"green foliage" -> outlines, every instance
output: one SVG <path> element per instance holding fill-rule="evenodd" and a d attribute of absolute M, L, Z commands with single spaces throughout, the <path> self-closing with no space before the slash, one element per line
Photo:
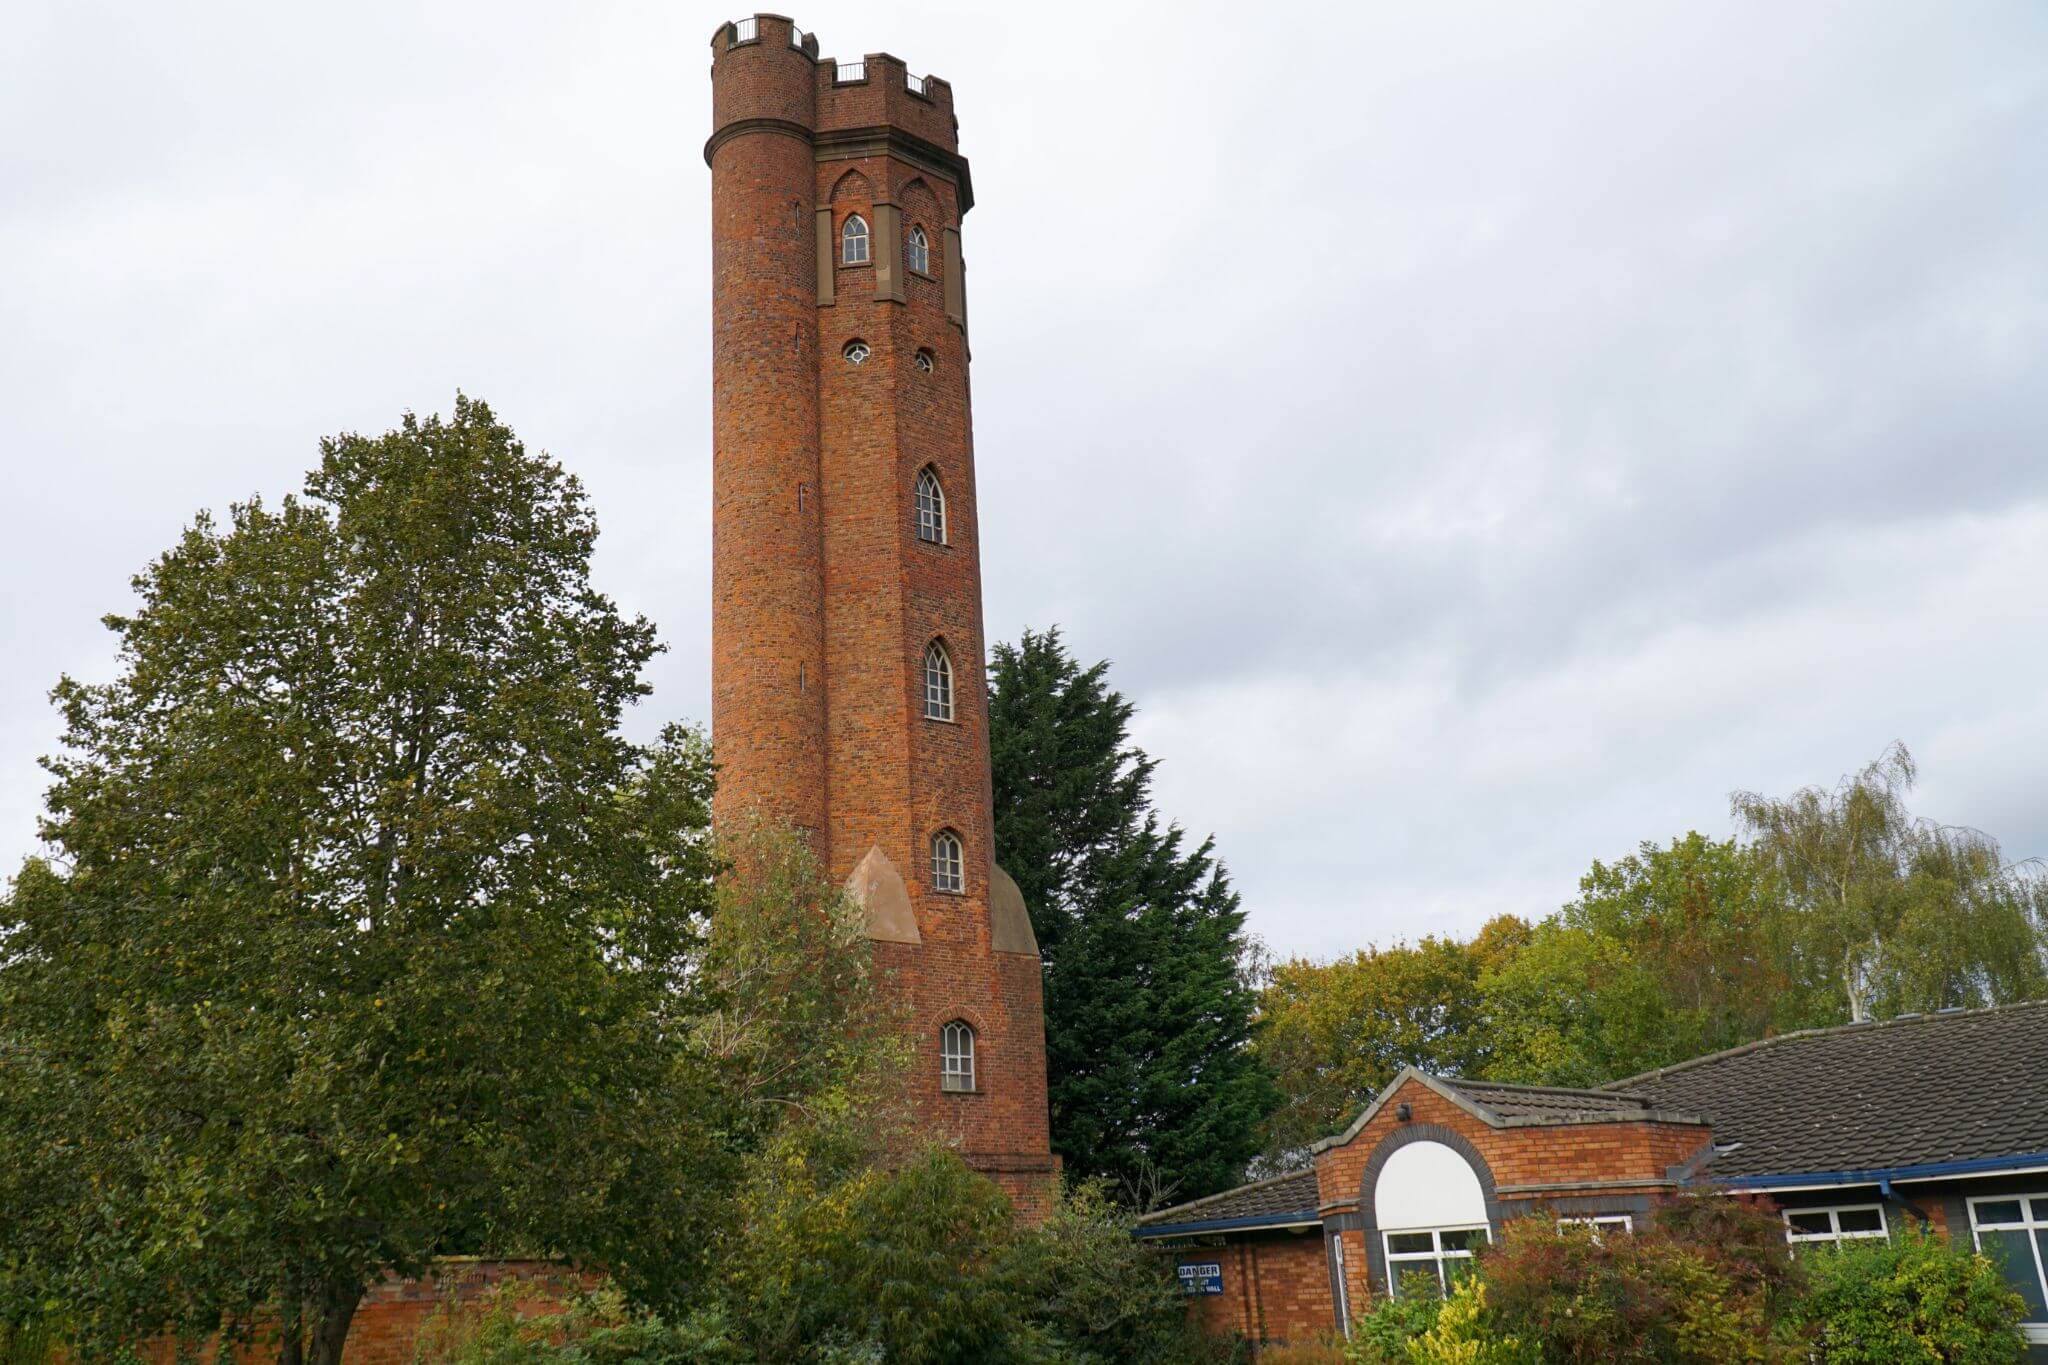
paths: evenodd
<path fill-rule="evenodd" d="M 1739 792 L 1733 804 L 1748 839 L 1711 840 L 1695 832 L 1589 869 L 1575 899 L 1533 927 L 1511 917 L 1498 918 L 1470 942 L 1431 938 L 1322 963 L 1292 961 L 1275 968 L 1261 994 L 1259 1052 L 1279 1078 L 1286 1099 L 1268 1124 L 1268 1151 L 1282 1156 L 1340 1128 L 1404 1066 L 1505 1081 L 1590 1086 L 1791 1030 L 1836 1025 L 1872 1014 L 2007 1002 L 2048 994 L 2048 878 L 2037 864 L 2007 865 L 1989 836 L 1916 818 L 1904 806 L 1914 773 L 1910 755 L 1897 747 L 1832 790 L 1809 788 L 1781 800 Z"/>
<path fill-rule="evenodd" d="M 1018 1239 L 1005 1272 L 1023 1305 L 1022 1318 L 1039 1334 L 1041 1358 L 1067 1365 L 1187 1365 L 1231 1359 L 1234 1353 L 1226 1343 L 1208 1338 L 1196 1326 L 1174 1276 L 1171 1255 L 1132 1236 L 1132 1221 L 1098 1182 L 1068 1188 L 1045 1220 Z"/>
<path fill-rule="evenodd" d="M 1076 1177 L 1106 1177 L 1130 1194 L 1193 1198 L 1234 1184 L 1259 1145 L 1259 1125 L 1278 1099 L 1270 1077 L 1249 1048 L 1256 997 L 1247 982 L 1248 948 L 1240 902 L 1207 840 L 1189 849 L 1180 828 L 1163 824 L 1149 802 L 1152 760 L 1127 742 L 1132 705 L 1106 685 L 1107 663 L 1081 668 L 1054 630 L 995 647 L 991 668 L 990 722 L 998 862 L 1016 878 L 1030 910 L 1044 965 L 1049 1091 L 1054 1145 Z"/>
<path fill-rule="evenodd" d="M 1369 1311 L 1354 1321 L 1346 1358 L 1354 1365 L 1406 1365 L 1413 1359 L 1412 1348 L 1416 1339 L 1433 1330 L 1443 1309 L 1444 1300 L 1435 1293 L 1424 1292 L 1376 1299 Z"/>
<path fill-rule="evenodd" d="M 1541 1218 L 1525 1218 L 1504 1226 L 1499 1243 L 1484 1256 L 1485 1326 L 1494 1336 L 1541 1343 L 1543 1358 L 1557 1365 L 1579 1361 L 1662 1361 L 1716 1365 L 1738 1361 L 1795 1361 L 1799 1351 L 1769 1316 L 1769 1295 L 1760 1280 L 1738 1268 L 1748 1250 L 1689 1243 L 1656 1225 L 1629 1236 L 1596 1237 L 1584 1228 L 1560 1228 Z"/>
<path fill-rule="evenodd" d="M 40 1365 L 57 1360 L 63 1339 L 61 1327 L 55 1318 L 44 1316 L 26 1322 L 16 1323 L 0 1322 L 0 1365 Z"/>
<path fill-rule="evenodd" d="M 1285 1102 L 1267 1121 L 1268 1146 L 1276 1154 L 1293 1153 L 1338 1130 L 1407 1065 L 1438 1073 L 1474 1075 L 1490 1070 L 1497 1030 L 1490 1027 L 1479 983 L 1491 964 L 1514 953 L 1529 935 L 1526 924 L 1502 916 L 1470 943 L 1435 937 L 1382 949 L 1366 948 L 1327 964 L 1294 958 L 1274 968 L 1260 998 L 1260 1027 L 1255 1049 L 1280 1083 Z"/>
<path fill-rule="evenodd" d="M 1914 817 L 1905 804 L 1918 770 L 1904 745 L 1894 745 L 1871 764 L 1829 789 L 1807 787 L 1782 800 L 1737 792 L 1733 811 L 1782 881 L 1800 944 L 1832 969 L 1852 1020 L 2037 997 L 2048 989 L 2048 883 L 2038 864 L 2007 865 L 1995 840 L 1981 832 Z"/>
<path fill-rule="evenodd" d="M 1580 882 L 1580 896 L 1536 928 L 1525 948 L 1498 961 L 1482 982 L 1495 1050 L 1482 1073 L 1496 1078 L 1565 1085 L 1591 1085 L 1747 1042 L 1774 1032 L 1838 1022 L 1829 964 L 1805 955 L 1783 907 L 1783 897 L 1767 860 L 1732 840 L 1718 843 L 1691 832 L 1664 848 L 1650 843 L 1612 865 L 1596 862 Z"/>
<path fill-rule="evenodd" d="M 1568 1365 L 1572 1362 L 1840 1362 L 1844 1365 L 2017 1365 L 2026 1355 L 2018 1324 L 2025 1306 L 1987 1259 L 1912 1226 L 1894 1237 L 1806 1251 L 1795 1263 L 1778 1220 L 1765 1202 L 1703 1194 L 1669 1201 L 1632 1235 L 1597 1237 L 1585 1227 L 1559 1227 L 1541 1216 L 1511 1220 L 1446 1302 L 1422 1293 L 1381 1302 L 1356 1322 L 1348 1353 L 1353 1365 L 1447 1365 L 1451 1362 Z"/>
<path fill-rule="evenodd" d="M 204 515 L 136 580 L 137 610 L 108 620 L 122 644 L 115 681 L 58 685 L 66 729 L 42 830 L 58 860 L 24 867 L 0 913 L 0 1002 L 9 1060 L 0 1067 L 0 1219 L 9 1229 L 0 1318 L 60 1300 L 87 1356 L 155 1331 L 245 1330 L 260 1311 L 281 1312 L 289 1357 L 333 1360 L 363 1287 L 385 1273 L 417 1273 L 437 1251 L 545 1247 L 603 1254 L 647 1227 L 690 1227 L 700 1210 L 687 1182 L 666 1176 L 702 1136 L 672 1086 L 680 997 L 708 905 L 710 758 L 700 738 L 676 729 L 644 748 L 617 734 L 656 644 L 648 622 L 623 617 L 587 579 L 596 525 L 577 481 L 519 444 L 482 403 L 459 398 L 452 420 L 411 418 L 385 436 L 329 439 L 302 495 L 235 506 L 224 527 Z"/>
<path fill-rule="evenodd" d="M 719 1236 L 717 1282 L 680 1319 L 723 1324 L 738 1359 L 763 1362 L 1016 1362 L 1020 1365 L 1178 1365 L 1220 1357 L 1190 1320 L 1169 1269 L 1155 1249 L 1130 1237 L 1130 1220 L 1096 1188 L 1068 1191 L 1038 1226 L 1022 1226 L 1001 1192 L 945 1148 L 924 1148 L 891 1160 L 792 1130 L 764 1149 L 753 1163 L 733 1224 Z"/>
<path fill-rule="evenodd" d="M 2027 1357 L 2019 1327 L 2026 1305 L 1987 1258 L 1951 1244 L 1916 1225 L 1907 1225 L 1886 1239 L 1857 1240 L 1818 1250 L 1803 1258 L 1810 1286 L 1800 1311 L 1812 1332 L 1814 1360 L 1834 1365 L 2017 1365 Z"/>
<path fill-rule="evenodd" d="M 423 1325 L 414 1343 L 414 1365 L 716 1365 L 742 1361 L 722 1323 L 713 1315 L 698 1316 L 677 1327 L 632 1307 L 617 1289 L 604 1289 L 555 1305 L 528 1303 L 523 1285 L 508 1281 L 474 1304 L 442 1303 Z"/>

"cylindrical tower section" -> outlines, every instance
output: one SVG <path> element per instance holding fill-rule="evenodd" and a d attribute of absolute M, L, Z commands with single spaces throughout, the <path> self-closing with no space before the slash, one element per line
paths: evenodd
<path fill-rule="evenodd" d="M 786 19 L 765 15 L 722 26 L 713 37 L 714 129 L 705 154 L 712 171 L 714 371 L 713 739 L 721 768 L 714 811 L 722 824 L 751 810 L 815 833 L 826 829 L 826 695 L 817 382 L 817 328 L 813 58 Z"/>

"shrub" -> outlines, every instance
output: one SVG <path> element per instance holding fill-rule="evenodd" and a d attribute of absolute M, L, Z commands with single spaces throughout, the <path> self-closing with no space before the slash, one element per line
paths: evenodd
<path fill-rule="evenodd" d="M 1435 1327 L 1444 1302 L 1433 1293 L 1415 1293 L 1378 1300 L 1369 1311 L 1353 1322 L 1347 1358 L 1354 1365 L 1405 1365 L 1412 1360 L 1411 1343 Z"/>
<path fill-rule="evenodd" d="M 1655 1223 L 1633 1235 L 1600 1237 L 1581 1227 L 1558 1228 L 1543 1217 L 1513 1220 L 1504 1228 L 1500 1243 L 1480 1258 L 1485 1287 L 1480 1324 L 1497 1337 L 1540 1343 L 1549 1362 L 1661 1362 L 1704 1365 L 1798 1359 L 1796 1347 L 1771 1319 L 1769 1278 L 1753 1262 L 1731 1261 L 1714 1248 L 1689 1246 Z M 1748 1264 L 1752 1272 L 1746 1281 L 1731 1265 Z"/>
<path fill-rule="evenodd" d="M 1326 1339 L 1263 1347 L 1258 1357 L 1258 1365 L 1346 1365 L 1352 1358 L 1348 1353 L 1346 1347 Z"/>
<path fill-rule="evenodd" d="M 1044 1222 L 1018 1236 L 1003 1274 L 1019 1304 L 1024 1323 L 1038 1332 L 1038 1349 L 1065 1365 L 1190 1365 L 1194 1362 L 1227 1360 L 1236 1354 L 1229 1343 L 1208 1337 L 1197 1326 L 1178 1287 L 1169 1256 L 1154 1245 L 1133 1239 L 1131 1218 L 1110 1200 L 1102 1183 L 1089 1181 L 1063 1192 Z"/>
<path fill-rule="evenodd" d="M 1909 1224 L 1891 1238 L 1845 1242 L 1837 1248 L 1818 1248 L 1804 1258 L 1812 1287 L 1801 1312 L 1813 1334 L 1814 1359 L 1832 1365 L 2015 1365 L 2025 1359 L 2025 1344 L 2018 1325 L 2026 1306 L 1988 1259 Z"/>
<path fill-rule="evenodd" d="M 630 1308 L 617 1289 L 607 1288 L 560 1303 L 533 1305 L 526 1297 L 531 1287 L 510 1282 L 499 1285 L 473 1305 L 446 1301 L 429 1317 L 415 1341 L 414 1365 L 709 1365 L 743 1361 L 717 1315 L 701 1315 L 678 1327 Z"/>

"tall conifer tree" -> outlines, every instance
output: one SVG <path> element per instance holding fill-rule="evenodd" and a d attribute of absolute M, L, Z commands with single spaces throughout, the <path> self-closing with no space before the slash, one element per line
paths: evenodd
<path fill-rule="evenodd" d="M 1259 1125 L 1279 1099 L 1270 1075 L 1249 1049 L 1256 998 L 1246 980 L 1247 942 L 1239 899 L 1208 838 L 1191 848 L 1179 826 L 1163 822 L 1149 800 L 1154 761 L 1129 742 L 1130 702 L 1106 685 L 1107 662 L 1081 667 L 1053 629 L 995 647 L 991 671 L 991 739 L 998 862 L 1015 878 L 1028 904 L 1044 961 L 1049 1082 L 1054 1146 L 1074 1174 L 1109 1176 L 1134 1196 L 1196 1197 L 1235 1183 L 1259 1146 Z"/>

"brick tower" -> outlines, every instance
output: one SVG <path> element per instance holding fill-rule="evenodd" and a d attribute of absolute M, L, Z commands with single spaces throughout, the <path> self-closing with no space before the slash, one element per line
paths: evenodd
<path fill-rule="evenodd" d="M 915 1035 L 914 1099 L 922 1120 L 1032 1211 L 1051 1183 L 1040 965 L 1027 913 L 1014 882 L 992 862 L 992 803 L 960 221 L 973 199 L 947 82 L 910 77 L 902 60 L 882 54 L 845 62 L 818 58 L 816 38 L 766 13 L 720 27 L 712 39 L 713 131 L 704 151 L 713 176 L 714 324 L 714 504 L 713 729 L 721 770 L 716 809 L 720 821 L 754 810 L 808 831 L 821 858 L 862 904 L 882 979 L 903 998 Z"/>

